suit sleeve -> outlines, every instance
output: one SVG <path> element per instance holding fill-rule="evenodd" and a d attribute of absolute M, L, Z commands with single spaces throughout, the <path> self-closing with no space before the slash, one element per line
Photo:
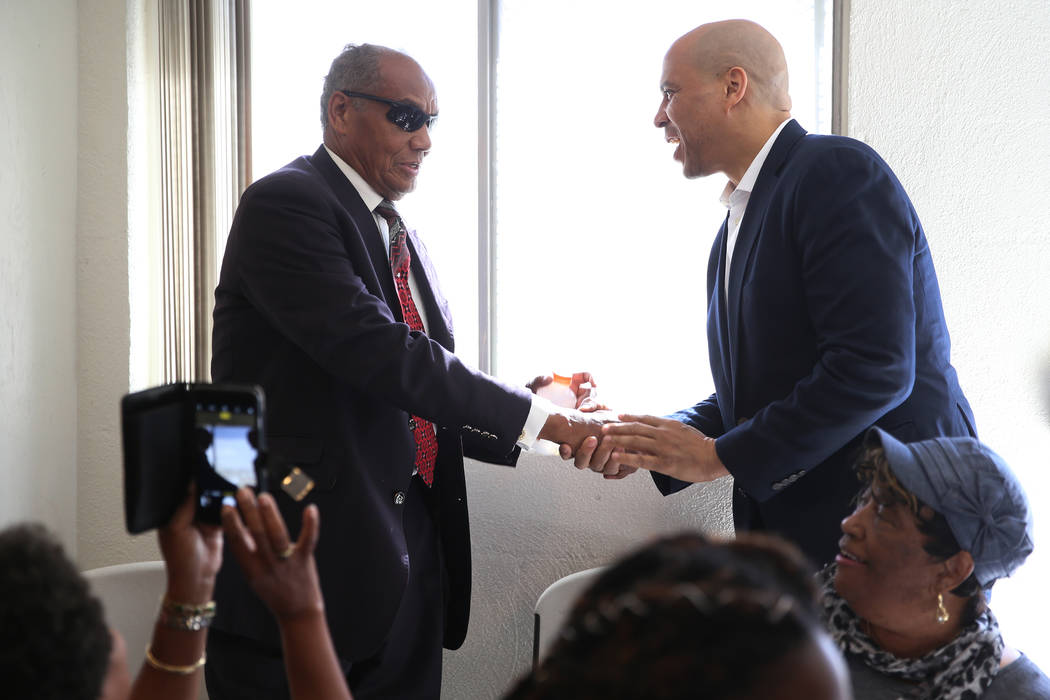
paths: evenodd
<path fill-rule="evenodd" d="M 773 483 L 823 462 L 909 395 L 915 378 L 915 309 L 912 265 L 920 226 L 906 195 L 889 168 L 873 153 L 854 148 L 838 148 L 821 155 L 786 196 L 793 200 L 781 210 L 783 230 L 794 232 L 791 242 L 797 253 L 807 317 L 817 342 L 816 361 L 810 374 L 802 378 L 786 396 L 765 406 L 741 425 L 733 427 L 716 441 L 716 452 L 737 481 L 751 496 L 763 501 L 774 494 Z"/>
<path fill-rule="evenodd" d="M 506 385 L 469 368 L 435 341 L 397 321 L 384 301 L 370 292 L 355 265 L 370 265 L 360 232 L 333 197 L 325 195 L 323 185 L 305 177 L 265 188 L 249 189 L 239 209 L 233 230 L 238 234 L 239 274 L 244 295 L 269 323 L 335 378 L 437 424 L 453 426 L 470 425 L 496 436 L 495 448 L 506 455 L 512 449 L 529 410 L 530 399 L 525 390 Z"/>

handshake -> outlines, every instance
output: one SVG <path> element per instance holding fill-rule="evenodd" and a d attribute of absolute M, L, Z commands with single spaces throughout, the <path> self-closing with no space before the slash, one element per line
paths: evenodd
<path fill-rule="evenodd" d="M 559 444 L 559 454 L 563 460 L 572 459 L 578 469 L 588 469 L 602 474 L 605 479 L 622 479 L 640 468 L 661 473 L 688 482 L 706 482 L 729 474 L 716 453 L 714 439 L 677 420 L 654 416 L 615 413 L 596 400 L 593 391 L 595 384 L 589 372 L 580 372 L 568 378 L 545 376 L 537 377 L 527 385 L 537 395 L 551 398 L 557 404 L 539 433 L 539 438 Z"/>

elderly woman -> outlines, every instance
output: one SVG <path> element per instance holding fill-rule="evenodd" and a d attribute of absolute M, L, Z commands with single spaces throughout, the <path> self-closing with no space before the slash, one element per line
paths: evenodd
<path fill-rule="evenodd" d="M 507 700 L 542 700 L 566 698 L 577 700 L 796 700 L 848 700 L 850 694 L 844 661 L 820 626 L 815 586 L 807 564 L 795 548 L 771 537 L 744 534 L 735 542 L 716 542 L 694 533 L 659 539 L 608 568 L 577 602 L 548 657 L 507 696 Z"/>
<path fill-rule="evenodd" d="M 841 554 L 822 574 L 825 621 L 833 637 L 848 658 L 856 700 L 914 698 L 946 700 L 1050 698 L 1050 680 L 1029 659 L 1004 643 L 995 617 L 986 604 L 986 592 L 998 578 L 1010 575 L 1032 551 L 1031 520 L 1026 498 L 1016 478 L 999 456 L 973 438 L 939 438 L 905 445 L 878 428 L 869 431 L 857 469 L 865 484 L 854 512 L 842 522 Z"/>

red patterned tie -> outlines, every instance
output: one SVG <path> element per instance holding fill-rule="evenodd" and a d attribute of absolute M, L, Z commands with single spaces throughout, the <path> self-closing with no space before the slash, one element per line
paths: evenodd
<path fill-rule="evenodd" d="M 406 230 L 402 220 L 390 201 L 384 200 L 374 211 L 387 221 L 390 234 L 390 258 L 392 270 L 404 320 L 413 331 L 425 332 L 421 319 L 411 293 L 408 278 L 411 259 L 410 253 L 406 240 Z M 413 414 L 408 425 L 413 431 L 416 443 L 415 467 L 426 486 L 432 486 L 434 475 L 434 468 L 438 446 L 434 428 L 431 422 Z"/>

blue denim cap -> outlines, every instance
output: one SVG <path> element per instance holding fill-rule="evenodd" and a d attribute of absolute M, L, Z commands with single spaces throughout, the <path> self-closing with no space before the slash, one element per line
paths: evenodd
<path fill-rule="evenodd" d="M 981 586 L 986 588 L 998 578 L 1009 576 L 1033 552 L 1032 518 L 1025 493 L 1012 471 L 997 454 L 974 438 L 942 437 L 905 444 L 879 428 L 871 428 L 865 437 L 866 446 L 882 445 L 892 471 L 902 485 L 924 503 L 943 516 L 961 549 L 970 553 L 974 561 L 974 573 Z"/>

